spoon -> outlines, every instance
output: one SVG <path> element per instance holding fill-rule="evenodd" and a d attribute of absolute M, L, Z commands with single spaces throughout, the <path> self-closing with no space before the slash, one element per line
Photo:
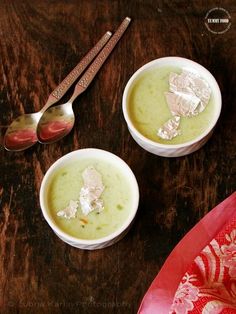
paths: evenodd
<path fill-rule="evenodd" d="M 78 82 L 75 87 L 73 94 L 68 102 L 63 104 L 52 107 L 44 112 L 38 123 L 37 134 L 38 139 L 40 143 L 46 144 L 55 142 L 59 140 L 65 136 L 70 132 L 74 125 L 75 118 L 72 106 L 73 102 L 79 95 L 85 91 L 90 84 L 97 73 L 104 63 L 107 58 L 110 54 L 117 43 L 124 33 L 128 26 L 131 20 L 129 17 L 126 17 L 112 37 L 93 62 Z"/>
<path fill-rule="evenodd" d="M 10 125 L 7 130 L 4 137 L 4 146 L 7 150 L 14 151 L 20 151 L 29 148 L 37 142 L 37 134 L 36 132 L 38 123 L 41 117 L 46 110 L 51 106 L 58 102 L 64 95 L 80 75 L 97 55 L 108 41 L 111 36 L 111 32 L 106 32 L 103 36 L 97 43 L 85 56 L 77 65 L 67 76 L 56 88 L 50 95 L 45 105 L 39 112 L 27 114 L 24 114 L 15 119 Z"/>

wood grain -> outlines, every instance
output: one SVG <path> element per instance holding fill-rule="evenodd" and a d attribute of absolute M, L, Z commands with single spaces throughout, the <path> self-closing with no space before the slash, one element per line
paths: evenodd
<path fill-rule="evenodd" d="M 132 1 L 86 0 L 34 1 L 0 0 L 0 7 L 0 78 L 0 123 L 2 135 L 13 118 L 24 112 L 33 112 L 40 109 L 53 89 L 107 30 L 114 31 L 126 15 L 132 17 L 132 24 L 89 88 L 74 104 L 76 123 L 73 132 L 61 141 L 50 146 L 36 145 L 24 152 L 12 153 L 0 148 L 0 256 L 0 313 L 90 313 L 136 313 L 141 299 L 168 255 L 184 234 L 212 208 L 234 191 L 236 187 L 236 163 L 235 159 L 236 129 L 236 108 L 234 90 L 236 79 L 235 23 L 224 35 L 214 35 L 207 30 L 204 24 L 206 11 L 217 5 L 217 1 L 163 1 L 147 0 Z M 92 252 L 77 250 L 65 244 L 56 237 L 43 219 L 39 205 L 39 189 L 44 173 L 56 159 L 73 150 L 88 147 L 96 147 L 108 150 L 123 158 L 131 167 L 137 177 L 141 194 L 140 206 L 135 223 L 126 238 L 109 248 Z M 223 98 L 223 108 L 221 118 L 211 139 L 202 149 L 189 156 L 173 159 L 157 157 L 142 150 L 132 139 L 123 118 L 121 107 L 122 94 L 126 83 L 135 70 L 150 60 L 169 55 L 177 55 L 195 60 L 210 70 L 219 83 Z M 235 22 L 236 10 L 234 1 L 225 0 L 224 6 Z M 64 97 L 69 97 L 72 90 Z"/>

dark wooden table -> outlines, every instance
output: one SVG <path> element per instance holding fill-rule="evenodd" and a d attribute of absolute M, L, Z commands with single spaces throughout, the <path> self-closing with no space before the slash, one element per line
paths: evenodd
<path fill-rule="evenodd" d="M 0 147 L 0 234 L 0 313 L 123 313 L 136 313 L 141 299 L 170 252 L 187 231 L 199 221 L 207 212 L 233 192 L 236 187 L 236 166 L 235 155 L 236 133 L 236 110 L 235 95 L 236 73 L 235 25 L 236 11 L 235 2 L 226 0 L 222 5 L 231 15 L 232 26 L 223 34 L 212 34 L 204 24 L 205 14 L 212 8 L 218 6 L 218 1 L 172 1 L 142 0 L 136 1 L 86 0 L 36 1 L 0 0 L 0 7 L 0 79 L 0 122 L 2 135 L 12 119 L 25 112 L 29 113 L 40 109 L 49 94 L 95 43 L 106 30 L 114 31 L 126 15 L 134 18 L 128 30 L 87 91 L 73 104 L 77 122 L 71 134 L 59 142 L 46 146 L 38 144 L 23 152 L 8 152 Z M 141 194 L 140 205 L 135 223 L 125 238 L 111 247 L 96 251 L 84 251 L 70 247 L 57 238 L 43 219 L 39 204 L 39 190 L 41 181 L 46 171 L 53 162 L 65 154 L 74 150 L 88 147 L 101 148 L 115 153 L 128 163 L 137 177 Z M 121 101 L 124 88 L 128 79 L 139 67 L 153 59 L 171 55 L 183 56 L 198 62 L 210 70 L 219 83 L 223 98 L 223 111 L 214 134 L 203 148 L 191 155 L 180 158 L 163 158 L 150 154 L 139 147 L 130 136 L 122 114 Z"/>

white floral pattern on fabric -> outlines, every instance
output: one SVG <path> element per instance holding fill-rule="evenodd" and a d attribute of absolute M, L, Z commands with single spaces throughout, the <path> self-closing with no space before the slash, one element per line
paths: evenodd
<path fill-rule="evenodd" d="M 175 295 L 175 299 L 172 305 L 170 314 L 171 313 L 180 314 L 186 314 L 191 310 L 194 308 L 193 301 L 195 301 L 198 299 L 198 295 L 199 289 L 192 284 L 191 281 L 195 281 L 194 276 L 190 276 L 186 273 L 185 277 L 183 278 L 185 282 L 181 282 Z"/>
<path fill-rule="evenodd" d="M 222 256 L 222 261 L 224 266 L 229 268 L 229 274 L 231 277 L 236 279 L 236 230 L 234 230 L 229 234 L 231 235 L 226 234 L 226 239 L 229 243 L 230 241 L 229 245 L 223 245 L 221 246 Z"/>
<path fill-rule="evenodd" d="M 211 314 L 230 313 L 236 313 L 236 229 L 229 228 L 222 233 L 218 234 L 216 238 L 211 241 L 200 253 L 196 258 L 180 283 L 175 295 L 169 314 L 192 314 L 194 313 Z M 236 224 L 236 220 L 232 224 L 234 228 Z"/>

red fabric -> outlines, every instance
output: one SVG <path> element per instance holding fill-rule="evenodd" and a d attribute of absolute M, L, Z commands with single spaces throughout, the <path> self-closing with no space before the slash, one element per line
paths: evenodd
<path fill-rule="evenodd" d="M 170 314 L 194 314 L 201 313 L 205 314 L 232 313 L 236 313 L 236 214 L 227 225 L 222 230 L 202 251 L 195 259 L 182 279 L 176 292 L 174 300 L 171 307 Z"/>
<path fill-rule="evenodd" d="M 236 313 L 236 192 L 210 212 L 183 238 L 172 252 L 168 258 L 146 294 L 139 309 L 139 314 L 185 314 L 189 313 L 218 314 L 218 313 L 227 314 Z"/>

